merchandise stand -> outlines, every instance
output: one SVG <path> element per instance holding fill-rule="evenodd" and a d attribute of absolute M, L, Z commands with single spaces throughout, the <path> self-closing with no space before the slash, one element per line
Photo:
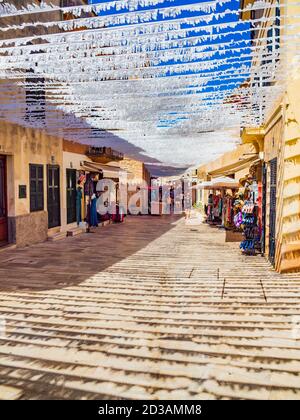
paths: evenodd
<path fill-rule="evenodd" d="M 261 245 L 260 230 L 258 224 L 258 206 L 251 201 L 246 201 L 243 207 L 242 212 L 242 220 L 243 232 L 245 239 L 241 242 L 240 247 L 243 252 L 247 254 L 255 255 L 257 251 L 261 252 Z"/>

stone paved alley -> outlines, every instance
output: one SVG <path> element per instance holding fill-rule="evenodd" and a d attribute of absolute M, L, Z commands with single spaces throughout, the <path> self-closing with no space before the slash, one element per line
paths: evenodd
<path fill-rule="evenodd" d="M 207 398 L 300 398 L 300 351 L 297 324 L 300 318 L 300 275 L 279 275 L 272 270 L 263 257 L 242 257 L 237 244 L 224 243 L 224 233 L 204 225 L 188 227 L 181 218 L 165 217 L 128 217 L 124 225 L 111 225 L 91 234 L 85 234 L 53 243 L 48 242 L 20 250 L 8 250 L 0 253 L 0 314 L 2 318 L 0 350 L 0 398 L 57 398 L 61 399 L 78 398 L 196 399 Z"/>

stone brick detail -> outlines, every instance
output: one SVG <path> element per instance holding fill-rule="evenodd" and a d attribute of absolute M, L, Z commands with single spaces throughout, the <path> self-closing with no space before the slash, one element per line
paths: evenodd
<path fill-rule="evenodd" d="M 45 241 L 47 239 L 48 229 L 48 215 L 46 211 L 41 211 L 15 217 L 9 217 L 8 221 L 9 225 L 9 243 L 13 243 L 20 247 L 22 247 L 41 242 Z"/>

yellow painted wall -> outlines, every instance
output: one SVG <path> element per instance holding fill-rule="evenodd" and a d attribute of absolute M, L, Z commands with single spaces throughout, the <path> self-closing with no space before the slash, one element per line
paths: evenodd
<path fill-rule="evenodd" d="M 49 136 L 44 131 L 29 128 L 25 128 L 5 121 L 0 121 L 0 154 L 7 155 L 8 201 L 8 216 L 12 217 L 24 215 L 30 212 L 29 168 L 29 164 L 44 164 L 44 209 L 47 210 L 47 181 L 46 164 L 56 164 L 62 167 L 62 139 Z M 27 185 L 27 199 L 18 199 L 19 185 Z"/>
<path fill-rule="evenodd" d="M 285 111 L 285 120 L 283 138 L 283 146 L 284 148 L 281 159 L 281 186 L 279 192 L 280 205 L 281 204 L 278 223 L 279 241 L 277 252 L 277 268 L 281 271 L 300 271 L 300 115 L 299 111 L 300 97 L 299 93 L 300 89 L 300 79 L 289 82 L 286 96 Z"/>
<path fill-rule="evenodd" d="M 265 132 L 264 141 L 264 159 L 267 165 L 267 198 L 266 221 L 266 255 L 268 255 L 269 247 L 268 241 L 269 227 L 270 168 L 269 161 L 277 156 L 278 161 L 277 176 L 276 242 L 275 267 L 277 271 L 300 271 L 300 73 L 298 61 L 295 57 L 298 52 L 298 44 L 295 40 L 299 39 L 299 6 L 292 0 L 281 1 L 282 6 L 281 13 L 284 18 L 281 23 L 281 44 L 284 48 L 283 41 L 289 46 L 281 56 L 282 74 L 286 74 L 281 94 L 275 99 L 273 107 L 269 110 L 266 123 L 263 128 Z M 260 38 L 265 38 L 268 24 L 260 31 Z M 274 9 L 266 9 L 265 16 L 274 16 Z M 289 25 L 297 24 L 293 26 L 284 26 L 283 22 Z"/>
<path fill-rule="evenodd" d="M 297 24 L 293 26 L 286 26 L 284 32 L 288 39 L 288 48 L 286 52 L 286 71 L 287 77 L 284 97 L 282 100 L 284 120 L 281 148 L 282 152 L 279 151 L 279 178 L 278 201 L 278 217 L 277 221 L 278 231 L 278 244 L 276 258 L 276 269 L 280 271 L 300 271 L 300 73 L 299 66 L 295 58 L 298 47 L 297 42 L 293 41 L 292 37 L 299 37 L 300 28 L 298 23 L 299 7 L 293 0 L 287 0 L 284 14 L 287 16 L 286 21 L 289 25 Z"/>

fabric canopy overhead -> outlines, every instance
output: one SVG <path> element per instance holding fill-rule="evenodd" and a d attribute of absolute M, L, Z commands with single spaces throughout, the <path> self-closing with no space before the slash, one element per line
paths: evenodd
<path fill-rule="evenodd" d="M 192 189 L 199 190 L 207 190 L 211 189 L 212 185 L 213 184 L 209 181 L 205 182 L 203 182 L 200 184 L 193 186 Z"/>
<path fill-rule="evenodd" d="M 231 178 L 227 177 L 220 177 L 214 179 L 210 181 L 204 182 L 194 187 L 193 188 L 201 190 L 202 189 L 206 190 L 223 189 L 237 189 L 241 186 L 240 185 L 237 181 Z"/>
<path fill-rule="evenodd" d="M 240 187 L 239 182 L 231 178 L 227 177 L 219 177 L 221 178 L 216 178 L 211 181 L 214 188 L 236 189 Z"/>
<path fill-rule="evenodd" d="M 244 2 L 237 0 L 168 0 L 72 1 L 62 6 L 60 1 L 37 1 L 5 0 L 0 3 L 0 79 L 5 80 L 0 85 L 1 96 L 6 98 L 0 101 L 0 118 L 7 118 L 17 123 L 46 129 L 53 135 L 64 136 L 71 140 L 105 144 L 107 132 L 114 134 L 116 142 L 140 152 L 147 162 L 150 157 L 166 164 L 187 165 L 210 160 L 232 148 L 237 139 L 227 133 L 242 126 L 260 126 L 278 96 L 284 89 L 283 81 L 293 66 L 286 67 L 284 59 L 287 45 L 297 45 L 299 31 L 292 30 L 294 25 L 286 19 L 283 2 L 263 0 Z M 299 48 L 295 48 L 295 61 L 299 56 Z M 266 25 L 270 28 L 268 33 L 263 29 Z M 13 88 L 8 84 L 14 82 Z"/>

